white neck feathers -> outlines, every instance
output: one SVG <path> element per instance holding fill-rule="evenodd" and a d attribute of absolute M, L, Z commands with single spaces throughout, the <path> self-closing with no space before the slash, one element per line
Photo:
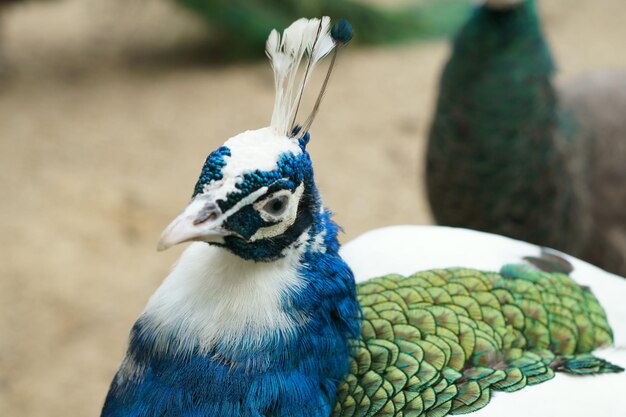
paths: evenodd
<path fill-rule="evenodd" d="M 265 263 L 257 263 L 240 258 L 223 249 L 200 243 L 193 243 L 188 247 L 161 286 L 151 298 L 143 314 L 147 326 L 146 331 L 154 332 L 155 348 L 159 351 L 187 352 L 196 347 L 203 351 L 208 351 L 217 344 L 228 347 L 250 342 L 250 348 L 263 344 L 269 334 L 276 332 L 286 334 L 306 320 L 285 312 L 283 308 L 288 300 L 290 291 L 299 289 L 305 284 L 298 272 L 301 251 L 292 249 L 286 257 L 276 261 Z"/>

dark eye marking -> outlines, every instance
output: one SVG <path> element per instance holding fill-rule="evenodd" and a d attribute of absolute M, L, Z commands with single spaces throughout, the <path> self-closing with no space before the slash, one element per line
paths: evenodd
<path fill-rule="evenodd" d="M 289 198 L 285 195 L 281 195 L 270 199 L 263 205 L 262 210 L 269 214 L 273 216 L 278 216 L 282 215 L 286 211 L 288 204 Z"/>

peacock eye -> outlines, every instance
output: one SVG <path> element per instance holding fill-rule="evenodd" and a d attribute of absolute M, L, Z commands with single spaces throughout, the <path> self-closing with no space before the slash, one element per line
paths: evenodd
<path fill-rule="evenodd" d="M 288 196 L 282 195 L 270 199 L 263 205 L 262 210 L 268 214 L 275 217 L 282 216 L 280 215 L 284 214 L 287 208 L 289 200 Z"/>

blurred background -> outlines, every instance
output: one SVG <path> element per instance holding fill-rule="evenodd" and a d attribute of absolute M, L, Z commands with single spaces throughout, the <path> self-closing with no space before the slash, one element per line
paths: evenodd
<path fill-rule="evenodd" d="M 0 6 L 0 281 L 0 417 L 98 416 L 109 383 L 124 353 L 129 328 L 184 247 L 156 254 L 155 245 L 162 228 L 185 206 L 207 153 L 235 134 L 268 125 L 274 97 L 272 75 L 266 60 L 257 60 L 266 30 L 254 17 L 264 10 L 263 23 L 283 25 L 293 20 L 289 13 L 315 15 L 316 9 L 299 9 L 288 1 L 277 1 L 278 9 L 225 10 L 227 3 L 198 0 L 59 0 L 1 1 Z M 405 19 L 393 36 L 355 24 L 356 42 L 341 55 L 312 134 L 310 149 L 325 202 L 345 231 L 344 242 L 371 228 L 394 224 L 432 222 L 421 177 L 426 133 L 432 114 L 439 72 L 448 54 L 448 38 L 468 12 L 468 2 L 457 0 L 428 5 L 419 1 L 355 1 L 349 9 L 335 11 L 344 14 L 357 9 L 356 20 L 365 24 L 372 16 L 370 7 L 385 6 L 389 25 L 399 16 L 422 16 L 422 20 Z M 626 11 L 621 0 L 540 0 L 540 9 L 546 34 L 560 68 L 559 81 L 594 70 L 626 70 Z M 235 15 L 247 22 L 244 29 L 231 24 Z M 397 11 L 408 5 L 416 6 L 414 15 Z"/>

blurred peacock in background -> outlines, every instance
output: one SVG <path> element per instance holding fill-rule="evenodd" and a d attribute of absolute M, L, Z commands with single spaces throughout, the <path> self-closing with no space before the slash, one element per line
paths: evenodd
<path fill-rule="evenodd" d="M 355 41 L 367 44 L 389 43 L 412 39 L 427 38 L 449 34 L 461 23 L 468 10 L 468 2 L 453 0 L 422 0 L 406 6 L 398 7 L 379 7 L 357 0 L 175 0 L 180 4 L 199 15 L 213 31 L 216 49 L 223 58 L 263 57 L 262 51 L 268 34 L 274 27 L 285 27 L 298 17 L 327 15 L 333 18 L 345 18 L 351 21 L 356 29 Z M 367 27 L 367 31 L 359 29 Z"/>
<path fill-rule="evenodd" d="M 534 0 L 488 0 L 474 12 L 456 37 L 451 57 L 443 72 L 436 111 L 430 132 L 427 156 L 427 181 L 430 203 L 437 222 L 445 225 L 466 227 L 505 235 L 566 251 L 618 274 L 626 275 L 626 116 L 626 74 L 614 73 L 595 74 L 574 80 L 560 88 L 553 83 L 555 66 L 544 36 Z"/>

